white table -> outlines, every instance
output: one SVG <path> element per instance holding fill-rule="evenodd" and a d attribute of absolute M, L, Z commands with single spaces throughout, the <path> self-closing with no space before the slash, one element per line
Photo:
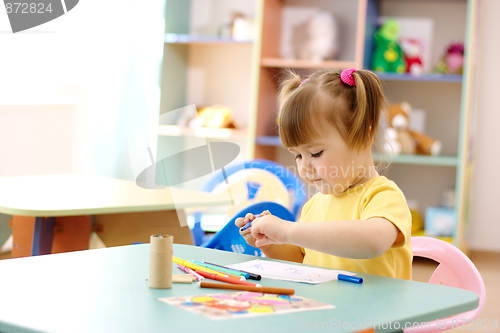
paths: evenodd
<path fill-rule="evenodd" d="M 183 210 L 189 207 L 204 207 L 230 204 L 229 198 L 208 193 L 177 188 L 155 189 L 145 189 L 137 186 L 135 182 L 99 176 L 73 174 L 57 175 L 10 177 L 0 178 L 0 212 L 14 215 L 13 223 L 15 227 L 16 217 L 35 217 L 35 223 L 33 237 L 32 255 L 51 253 L 55 217 L 82 216 L 94 216 L 94 223 L 105 224 L 111 220 L 120 221 L 124 229 L 131 228 L 131 224 L 137 224 L 140 217 L 150 227 L 146 229 L 146 235 L 156 229 L 160 233 L 166 233 L 176 226 L 184 239 L 189 232 Z"/>

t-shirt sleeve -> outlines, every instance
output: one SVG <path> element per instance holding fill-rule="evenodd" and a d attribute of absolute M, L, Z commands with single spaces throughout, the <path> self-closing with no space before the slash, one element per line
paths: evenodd
<path fill-rule="evenodd" d="M 364 220 L 375 217 L 381 217 L 386 219 L 393 223 L 399 230 L 405 238 L 401 241 L 392 245 L 393 248 L 402 247 L 411 236 L 411 215 L 405 198 L 403 193 L 393 182 L 389 181 L 389 182 L 375 186 L 369 189 L 365 194 L 361 208 L 360 217 Z"/>

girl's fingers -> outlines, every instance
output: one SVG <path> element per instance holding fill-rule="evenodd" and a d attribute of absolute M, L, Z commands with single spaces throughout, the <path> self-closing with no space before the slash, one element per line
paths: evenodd
<path fill-rule="evenodd" d="M 237 218 L 235 221 L 235 225 L 240 228 L 247 223 L 244 218 Z"/>
<path fill-rule="evenodd" d="M 235 224 L 239 227 L 241 228 L 242 227 L 246 224 L 254 219 L 255 217 L 253 214 L 249 213 L 247 213 L 244 218 L 238 218 L 235 220 Z"/>
<path fill-rule="evenodd" d="M 267 245 L 274 243 L 272 242 L 267 238 L 269 237 L 262 237 L 264 238 L 257 239 L 255 242 L 255 246 L 258 247 L 264 246 Z"/>

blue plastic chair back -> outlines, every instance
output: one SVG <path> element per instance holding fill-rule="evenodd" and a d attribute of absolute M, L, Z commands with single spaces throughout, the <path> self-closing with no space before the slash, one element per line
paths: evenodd
<path fill-rule="evenodd" d="M 237 214 L 218 232 L 215 235 L 204 247 L 245 254 L 258 256 L 262 256 L 262 251 L 255 247 L 248 245 L 243 237 L 239 233 L 239 229 L 235 224 L 235 220 L 240 217 L 244 217 L 247 213 L 251 213 L 255 215 L 258 215 L 267 209 L 274 215 L 282 219 L 295 222 L 295 218 L 289 210 L 280 204 L 272 202 L 261 202 L 248 207 L 242 210 Z"/>
<path fill-rule="evenodd" d="M 242 164 L 236 164 L 224 168 L 224 173 L 220 170 L 214 174 L 212 178 L 202 186 L 201 190 L 207 192 L 212 192 L 217 186 L 225 181 L 225 178 L 241 170 L 255 168 L 267 170 L 279 178 L 283 183 L 289 192 L 293 194 L 293 200 L 292 213 L 294 216 L 294 221 L 298 219 L 301 208 L 307 199 L 307 190 L 302 180 L 295 175 L 293 171 L 276 162 L 263 159 L 256 159 L 247 161 Z M 205 233 L 201 227 L 202 211 L 194 213 L 195 224 L 192 230 L 192 233 L 195 245 L 199 246 L 206 242 L 206 238 Z M 248 192 L 249 199 L 252 199 L 258 187 L 253 187 L 249 183 Z"/>
<path fill-rule="evenodd" d="M 202 187 L 202 191 L 210 192 L 220 183 L 224 182 L 225 178 L 240 170 L 245 169 L 257 168 L 266 170 L 277 176 L 285 185 L 288 191 L 292 192 L 294 196 L 292 213 L 297 219 L 301 208 L 307 199 L 307 191 L 301 179 L 294 174 L 294 172 L 280 164 L 272 161 L 261 159 L 256 159 L 244 162 L 243 164 L 233 165 L 225 168 L 225 177 L 221 170 L 209 181 Z M 248 195 L 252 195 L 251 190 Z"/>

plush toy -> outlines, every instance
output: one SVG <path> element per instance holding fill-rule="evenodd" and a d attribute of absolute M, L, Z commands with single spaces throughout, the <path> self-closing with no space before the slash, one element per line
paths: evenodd
<path fill-rule="evenodd" d="M 381 72 L 393 72 L 404 73 L 406 70 L 406 65 L 403 52 L 398 42 L 398 38 L 400 27 L 396 20 L 389 18 L 379 29 L 375 34 L 375 48 L 372 60 L 372 66 L 373 70 Z"/>
<path fill-rule="evenodd" d="M 464 57 L 464 45 L 461 43 L 452 43 L 447 49 L 445 54 L 442 60 L 438 63 L 436 67 L 436 71 L 440 73 L 451 74 L 462 74 L 463 69 Z"/>
<path fill-rule="evenodd" d="M 197 115 L 188 121 L 187 126 L 191 128 L 205 127 L 214 128 L 236 128 L 233 120 L 233 116 L 232 112 L 230 108 L 224 106 L 214 105 L 215 106 L 205 107 L 197 111 Z"/>
<path fill-rule="evenodd" d="M 293 41 L 295 57 L 302 59 L 318 62 L 334 58 L 337 54 L 339 49 L 338 42 L 338 33 L 337 22 L 333 14 L 326 12 L 318 12 L 311 16 L 308 21 L 294 28 Z"/>
<path fill-rule="evenodd" d="M 388 131 L 397 134 L 392 134 L 393 138 L 395 135 L 397 143 L 393 148 L 395 154 L 414 154 L 431 155 L 435 156 L 440 154 L 442 146 L 441 142 L 426 135 L 409 129 L 409 118 L 412 110 L 410 104 L 406 102 L 392 104 L 386 109 L 386 114 L 389 125 Z"/>
<path fill-rule="evenodd" d="M 419 40 L 411 38 L 401 38 L 400 41 L 401 47 L 403 51 L 407 67 L 407 72 L 416 75 L 420 75 L 423 71 L 423 67 L 421 58 L 423 50 L 423 45 Z"/>

